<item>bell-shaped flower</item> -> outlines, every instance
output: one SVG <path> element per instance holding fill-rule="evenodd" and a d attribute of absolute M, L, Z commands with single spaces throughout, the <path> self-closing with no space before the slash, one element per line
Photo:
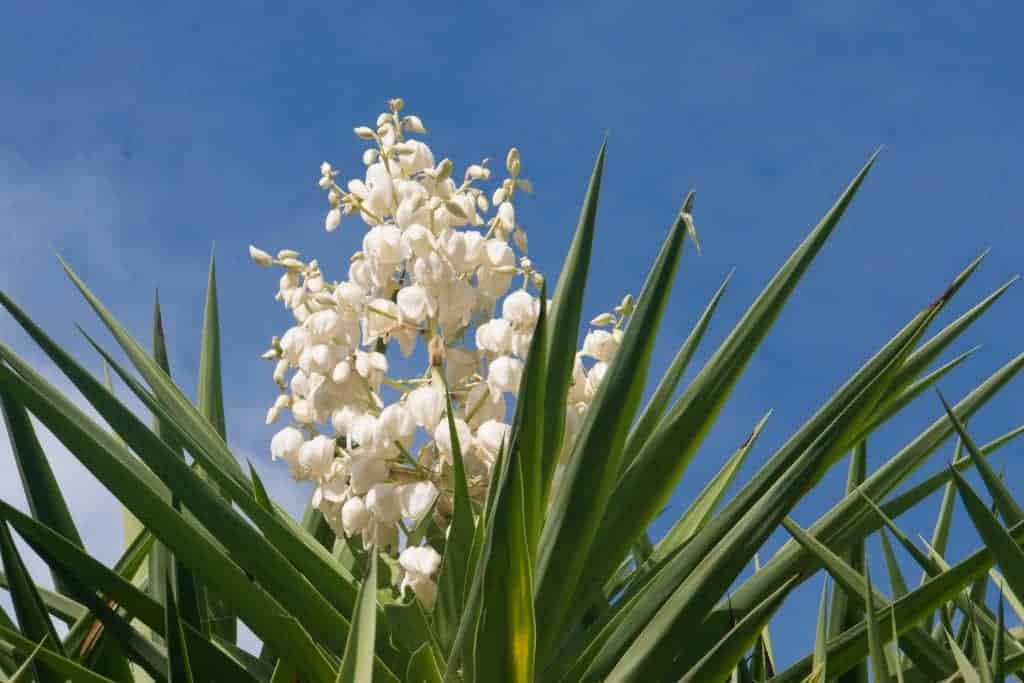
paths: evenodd
<path fill-rule="evenodd" d="M 303 471 L 307 473 L 309 478 L 316 480 L 326 475 L 334 459 L 335 451 L 335 440 L 322 435 L 318 435 L 309 441 L 305 442 L 300 450 L 299 461 Z"/>
<path fill-rule="evenodd" d="M 300 325 L 287 330 L 280 340 L 280 345 L 283 356 L 293 365 L 296 365 L 302 353 L 309 344 L 311 339 L 311 335 L 309 331 Z"/>
<path fill-rule="evenodd" d="M 404 569 L 404 574 L 400 588 L 404 593 L 406 587 L 411 588 L 417 598 L 426 610 L 431 610 L 435 602 L 437 591 L 437 586 L 433 578 L 441 566 L 441 556 L 432 548 L 428 546 L 412 546 L 403 550 L 399 557 L 399 564 Z"/>
<path fill-rule="evenodd" d="M 385 482 L 388 478 L 388 468 L 386 460 L 370 457 L 353 457 L 350 466 L 350 474 L 349 485 L 353 493 L 363 496 L 371 487 L 380 482 Z"/>
<path fill-rule="evenodd" d="M 350 497 L 343 505 L 340 512 L 342 523 L 346 535 L 351 536 L 363 531 L 367 526 L 371 520 L 371 516 L 363 499 L 359 497 Z"/>
<path fill-rule="evenodd" d="M 475 339 L 477 348 L 497 355 L 509 353 L 513 330 L 509 322 L 502 318 L 497 318 L 479 325 L 476 330 Z"/>
<path fill-rule="evenodd" d="M 503 393 L 492 393 L 488 385 L 484 384 L 477 384 L 471 388 L 465 400 L 459 410 L 461 415 L 473 429 L 477 428 L 483 423 L 489 420 L 502 420 L 505 416 L 507 408 Z"/>
<path fill-rule="evenodd" d="M 396 226 L 389 224 L 375 225 L 365 236 L 363 242 L 363 251 L 370 260 L 378 264 L 394 265 L 402 261 L 401 231 Z"/>
<path fill-rule="evenodd" d="M 611 361 L 620 344 L 622 336 L 622 330 L 609 331 L 597 329 L 599 330 L 592 330 L 586 335 L 583 346 L 582 352 L 594 358 L 599 361 L 607 363 Z"/>
<path fill-rule="evenodd" d="M 499 356 L 489 363 L 487 382 L 492 393 L 514 393 L 518 390 L 523 366 L 522 360 L 509 356 Z"/>
<path fill-rule="evenodd" d="M 439 423 L 434 431 L 434 438 L 439 451 L 450 461 L 453 451 L 453 442 L 447 418 Z M 464 455 L 470 453 L 473 447 L 473 437 L 472 432 L 469 426 L 464 420 L 457 418 L 454 420 L 458 442 L 461 451 Z"/>
<path fill-rule="evenodd" d="M 425 257 L 434 251 L 430 232 L 421 224 L 416 223 L 411 225 L 402 232 L 402 240 L 403 254 L 405 258 L 418 257 L 422 258 Z"/>
<path fill-rule="evenodd" d="M 433 167 L 435 163 L 433 154 L 429 146 L 422 142 L 417 140 L 408 140 L 404 142 L 403 152 L 399 157 L 399 161 L 402 172 L 407 177 L 422 170 Z"/>
<path fill-rule="evenodd" d="M 434 301 L 426 289 L 417 285 L 410 285 L 400 289 L 397 294 L 397 307 L 403 321 L 417 325 L 425 321 L 428 317 L 433 315 L 435 307 Z"/>
<path fill-rule="evenodd" d="M 393 444 L 397 442 L 407 449 L 411 447 L 415 437 L 416 425 L 415 419 L 409 410 L 401 404 L 396 403 L 386 406 L 377 419 L 374 429 L 374 441 L 380 444 Z"/>
<path fill-rule="evenodd" d="M 382 482 L 373 485 L 365 495 L 365 504 L 376 522 L 382 524 L 395 524 L 402 518 L 401 505 L 396 485 L 389 482 Z"/>
<path fill-rule="evenodd" d="M 288 426 L 277 432 L 271 439 L 271 452 L 273 460 L 282 459 L 288 462 L 292 462 L 297 461 L 299 454 L 304 442 L 304 435 L 300 430 L 292 426 Z"/>
<path fill-rule="evenodd" d="M 510 425 L 492 419 L 486 421 L 479 426 L 476 433 L 476 449 L 478 456 L 485 458 L 489 467 L 493 465 L 498 454 L 503 446 L 507 447 L 507 442 L 510 431 Z"/>
<path fill-rule="evenodd" d="M 413 519 L 417 522 L 429 511 L 439 493 L 437 487 L 431 481 L 419 481 L 414 483 L 399 485 L 397 490 L 401 508 L 401 514 L 403 518 Z"/>
<path fill-rule="evenodd" d="M 502 315 L 504 319 L 521 329 L 531 329 L 535 326 L 540 310 L 539 301 L 524 290 L 517 290 L 506 297 L 502 306 Z"/>
<path fill-rule="evenodd" d="M 599 387 L 607 372 L 608 368 L 608 364 L 604 362 L 598 362 L 587 372 L 587 376 L 585 384 L 585 397 L 588 402 L 592 401 L 596 395 Z"/>
<path fill-rule="evenodd" d="M 359 375 L 366 379 L 368 383 L 374 391 L 378 390 L 385 374 L 388 369 L 388 364 L 386 356 L 378 352 L 369 352 L 357 351 L 355 355 L 355 368 Z"/>
<path fill-rule="evenodd" d="M 440 422 L 446 403 L 443 393 L 432 385 L 425 385 L 415 389 L 408 394 L 405 399 L 406 405 L 417 425 L 424 427 L 432 433 Z"/>

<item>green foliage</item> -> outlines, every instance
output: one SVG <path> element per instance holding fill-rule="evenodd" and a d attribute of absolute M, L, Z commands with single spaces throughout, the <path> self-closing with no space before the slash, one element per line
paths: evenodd
<path fill-rule="evenodd" d="M 673 223 L 558 480 L 555 476 L 595 235 L 605 153 L 602 145 L 588 186 L 576 230 L 550 306 L 542 305 L 523 376 L 511 431 L 497 458 L 485 503 L 474 508 L 443 366 L 427 377 L 448 396 L 445 418 L 452 436 L 452 491 L 447 530 L 430 518 L 408 534 L 445 544 L 435 605 L 429 611 L 397 589 L 400 569 L 390 556 L 351 540 L 337 542 L 322 515 L 311 507 L 300 524 L 276 505 L 250 465 L 248 474 L 228 447 L 215 266 L 210 262 L 195 403 L 171 379 L 163 321 L 156 305 L 151 352 L 138 343 L 66 263 L 64 268 L 129 360 L 128 368 L 87 335 L 105 363 L 152 415 L 151 428 L 1 292 L 0 302 L 104 422 L 96 420 L 6 345 L 0 343 L 0 401 L 31 514 L 0 502 L 0 585 L 10 593 L 15 619 L 0 611 L 0 672 L 7 680 L 68 681 L 268 682 L 407 681 L 418 683 L 629 681 L 867 681 L 937 680 L 997 681 L 1024 668 L 1024 640 L 1004 622 L 1003 598 L 1017 615 L 1024 613 L 1024 510 L 986 458 L 1024 432 L 1020 427 L 978 446 L 963 425 L 1024 368 L 1024 354 L 1008 361 L 953 406 L 942 399 L 937 418 L 873 472 L 867 470 L 869 436 L 964 363 L 973 349 L 932 368 L 957 339 L 1009 289 L 1009 281 L 929 337 L 927 331 L 983 260 L 973 259 L 936 300 L 911 317 L 729 496 L 752 457 L 768 415 L 747 436 L 656 544 L 646 534 L 696 457 L 716 418 L 782 309 L 837 226 L 875 161 L 871 159 L 784 264 L 687 386 L 674 398 L 725 291 L 724 282 L 678 348 L 664 376 L 647 383 L 653 349 L 688 235 L 694 239 L 691 194 Z M 56 437 L 145 527 L 111 568 L 87 554 L 30 416 Z M 824 573 L 834 581 L 831 596 L 825 587 L 805 658 L 777 671 L 767 630 L 772 616 L 799 585 Z M 848 482 L 832 508 L 805 529 L 791 518 L 794 509 L 849 452 Z M 944 559 L 957 496 L 986 547 L 953 565 Z M 918 547 L 894 521 L 942 489 L 943 498 L 927 550 Z M 950 467 L 895 493 L 954 434 L 960 439 Z M 878 532 L 892 596 L 872 584 L 865 558 L 865 543 Z M 48 565 L 56 589 L 46 590 L 27 571 L 12 530 Z M 759 566 L 755 554 L 781 526 L 793 537 L 766 565 Z M 236 647 L 236 618 L 248 626 L 265 646 L 258 658 Z M 962 475 L 973 466 L 992 499 L 995 514 Z M 924 572 L 918 586 L 907 581 L 898 556 L 907 554 Z M 997 614 L 986 605 L 983 591 L 991 579 L 1001 594 Z M 52 618 L 70 626 L 61 639 Z"/>

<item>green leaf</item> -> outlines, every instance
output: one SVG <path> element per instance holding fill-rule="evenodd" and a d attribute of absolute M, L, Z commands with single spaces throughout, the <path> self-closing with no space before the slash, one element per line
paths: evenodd
<path fill-rule="evenodd" d="M 624 474 L 614 493 L 615 500 L 628 500 L 631 504 L 612 507 L 601 527 L 601 537 L 608 540 L 593 570 L 603 583 L 624 558 L 631 543 L 666 504 L 679 479 L 720 411 L 733 387 L 802 276 L 837 224 L 874 162 L 873 156 L 816 227 L 785 263 L 691 383 L 678 402 L 660 422 Z M 792 460 L 772 472 L 760 471 L 768 477 L 753 484 L 761 494 L 788 466 Z M 736 522 L 734 517 L 723 528 L 730 528 Z M 751 503 L 748 499 L 742 502 L 746 508 Z"/>
<path fill-rule="evenodd" d="M 869 565 L 865 563 L 864 572 L 865 592 L 864 590 L 865 612 L 870 617 L 867 621 L 868 638 L 870 657 L 872 663 L 873 679 L 876 683 L 888 683 L 891 679 L 882 647 L 882 642 L 877 623 L 874 617 L 876 611 L 874 605 L 874 593 L 870 577 Z"/>
<path fill-rule="evenodd" d="M 852 601 L 842 586 L 836 584 L 832 596 L 831 618 L 829 625 L 829 638 L 834 637 L 863 619 L 864 613 L 859 604 L 860 600 L 858 595 L 854 595 Z M 867 441 L 860 441 L 851 453 L 846 486 L 846 495 L 856 490 L 866 477 L 867 465 Z M 839 555 L 855 572 L 862 573 L 865 562 L 865 545 L 862 539 L 852 545 Z M 867 662 L 861 662 L 857 666 L 841 675 L 837 680 L 841 683 L 868 683 Z"/>
<path fill-rule="evenodd" d="M 453 483 L 453 511 L 446 547 L 438 578 L 438 593 L 433 612 L 433 624 L 443 651 L 446 655 L 451 652 L 464 610 L 470 564 L 474 532 L 474 521 L 462 453 L 454 421 L 454 410 L 446 382 L 440 372 L 435 372 L 435 381 L 439 380 L 446 399 L 446 414 L 452 445 Z"/>
<path fill-rule="evenodd" d="M 211 252 L 202 332 L 197 387 L 197 407 L 200 413 L 210 424 L 220 438 L 226 441 L 226 425 L 221 370 L 220 331 L 217 294 L 215 257 Z M 237 640 L 237 619 L 230 609 L 219 600 L 215 593 L 207 593 L 211 619 L 211 630 L 232 644 Z"/>
<path fill-rule="evenodd" d="M 497 483 L 489 493 L 488 507 L 486 537 L 477 572 L 481 574 L 479 620 L 476 626 L 473 668 L 479 681 L 531 683 L 534 679 L 538 623 L 534 614 L 532 561 L 528 510 L 531 502 L 526 499 L 527 490 L 536 491 L 537 479 L 527 480 L 530 470 L 525 461 L 540 454 L 528 450 L 537 446 L 536 442 L 523 439 L 531 424 L 530 414 L 536 412 L 536 406 L 530 406 L 523 400 L 517 403 L 509 444 L 497 475 Z M 542 305 L 523 373 L 520 395 L 539 397 L 544 377 L 541 371 L 544 361 L 540 347 L 545 337 L 546 307 Z"/>
<path fill-rule="evenodd" d="M 996 631 L 992 649 L 992 664 L 993 680 L 997 682 L 1005 680 L 1004 662 L 1005 652 L 1005 627 L 1003 602 L 1000 598 L 998 609 Z"/>
<path fill-rule="evenodd" d="M 544 404 L 547 388 L 547 363 L 545 343 L 547 323 L 547 305 L 546 286 L 542 285 L 538 294 L 539 304 L 539 315 L 533 334 L 541 339 L 537 344 L 531 344 L 527 363 L 524 368 L 517 398 L 510 439 L 519 452 L 517 457 L 523 480 L 523 502 L 529 565 L 537 555 L 537 547 L 545 519 L 546 501 L 546 469 L 543 434 L 545 421 Z"/>
<path fill-rule="evenodd" d="M 17 631 L 0 624 L 0 640 L 7 642 L 23 655 L 27 657 L 35 653 L 35 663 L 37 672 L 42 669 L 48 672 L 46 677 L 37 676 L 38 681 L 55 681 L 77 683 L 116 683 L 109 678 L 92 672 L 64 656 L 59 650 L 59 646 L 46 647 L 46 644 L 53 641 L 34 642 Z"/>
<path fill-rule="evenodd" d="M 873 499 L 880 499 L 888 494 L 922 464 L 954 431 L 948 416 L 944 414 L 871 475 L 859 488 Z M 809 572 L 817 565 L 795 541 L 789 541 L 758 574 L 739 585 L 730 595 L 732 610 L 742 613 L 796 572 Z M 809 531 L 830 547 L 844 547 L 868 535 L 883 524 L 878 517 L 862 515 L 868 505 L 860 494 L 847 496 L 809 527 Z M 1012 359 L 978 386 L 957 404 L 955 412 L 962 419 L 967 419 L 996 394 L 1024 368 L 1024 353 Z M 949 472 L 943 472 L 932 477 L 885 504 L 883 508 L 892 518 L 897 516 L 949 481 Z M 727 628 L 728 613 L 722 605 L 705 621 L 711 633 Z M 1015 431 L 991 442 L 993 451 L 1021 432 Z M 708 527 L 717 527 L 721 520 L 737 502 L 733 501 Z M 963 460 L 957 467 L 968 467 L 971 461 Z"/>
<path fill-rule="evenodd" d="M 67 624 L 73 623 L 87 612 L 79 603 L 65 596 L 49 590 L 42 586 L 36 585 L 36 589 L 48 613 Z M 0 588 L 9 588 L 9 582 L 5 573 L 0 572 Z"/>
<path fill-rule="evenodd" d="M 819 427 L 816 438 L 799 455 L 757 498 L 748 499 L 746 507 L 727 530 L 719 526 L 721 519 L 736 503 L 737 498 L 684 548 L 670 560 L 638 597 L 625 606 L 633 613 L 602 649 L 602 655 L 591 665 L 595 672 L 604 671 L 629 644 L 630 654 L 617 664 L 617 672 L 624 674 L 625 667 L 641 667 L 629 673 L 635 676 L 645 666 L 656 666 L 655 648 L 661 640 L 679 636 L 676 632 L 700 613 L 704 619 L 773 528 L 805 492 L 824 461 L 849 448 L 846 438 L 889 386 L 889 379 L 937 311 L 933 306 L 918 314 L 886 348 L 886 352 L 871 365 L 872 374 L 857 394 L 849 398 L 837 418 Z M 712 644 L 728 628 L 725 622 L 694 634 L 702 643 L 683 656 L 689 656 Z M 730 609 L 719 612 L 727 620 Z M 658 677 L 657 672 L 645 672 L 649 676 Z"/>
<path fill-rule="evenodd" d="M 796 581 L 792 581 L 786 584 L 766 601 L 750 612 L 693 667 L 683 677 L 681 683 L 696 683 L 723 680 L 735 667 L 756 640 L 772 616 L 788 595 Z"/>
<path fill-rule="evenodd" d="M 961 675 L 965 683 L 981 683 L 981 678 L 953 637 L 946 631 L 946 639 L 955 658 Z"/>
<path fill-rule="evenodd" d="M 287 611 L 261 587 L 251 582 L 242 569 L 226 556 L 209 533 L 193 525 L 161 497 L 148 472 L 122 442 L 94 423 L 60 393 L 0 344 L 4 358 L 22 374 L 16 376 L 8 367 L 0 366 L 0 387 L 15 394 L 80 461 L 128 508 L 202 580 L 216 589 L 225 600 L 230 600 L 257 634 L 290 659 L 314 681 L 326 681 L 331 677 L 329 665 L 305 630 L 289 617 L 281 617 Z M 194 474 L 172 455 L 160 458 L 157 454 L 167 446 L 158 440 L 159 444 L 146 453 L 154 464 L 185 468 L 176 474 L 179 492 Z M 220 537 L 239 549 L 238 558 L 249 558 L 252 569 L 268 559 L 240 537 Z M 120 408 L 119 402 L 108 395 L 96 408 Z M 321 629 L 327 631 L 327 610 L 316 610 Z M 336 632 L 324 633 L 328 642 L 338 637 Z M 83 383 L 81 388 L 91 389 L 91 385 Z M 296 603 L 292 608 L 301 609 L 303 605 Z"/>
<path fill-rule="evenodd" d="M 15 462 L 16 462 L 29 508 L 33 517 L 56 531 L 79 547 L 83 547 L 82 541 L 53 472 L 37 438 L 27 411 L 11 396 L 0 392 L 0 403 Z M 54 586 L 57 592 L 67 596 L 68 588 L 60 571 L 53 574 Z"/>
<path fill-rule="evenodd" d="M 822 588 L 813 656 L 813 671 L 817 681 L 824 683 L 827 679 L 827 668 L 826 643 L 828 636 L 828 582 L 824 581 Z"/>
<path fill-rule="evenodd" d="M 377 610 L 376 599 L 378 554 L 375 548 L 370 551 L 366 576 L 360 586 L 355 611 L 352 617 L 352 627 L 349 631 L 336 681 L 336 683 L 369 683 L 373 680 L 374 666 L 374 646 L 376 638 L 376 624 Z"/>
<path fill-rule="evenodd" d="M 626 441 L 622 463 L 623 470 L 629 466 L 660 420 L 669 406 L 676 389 L 698 347 L 733 274 L 733 269 L 727 276 L 712 297 L 686 339 L 676 354 L 652 395 L 637 419 Z"/>
<path fill-rule="evenodd" d="M 534 602 L 537 612 L 539 661 L 544 662 L 557 646 L 569 619 L 583 610 L 624 556 L 624 551 L 604 575 L 585 573 L 585 569 L 605 552 L 609 537 L 602 535 L 600 552 L 594 552 L 593 546 L 618 478 L 620 461 L 629 427 L 641 398 L 658 325 L 665 307 L 685 240 L 685 220 L 679 214 L 646 281 L 618 350 L 585 416 L 546 518 L 536 565 L 536 598 Z"/>
<path fill-rule="evenodd" d="M 982 456 L 980 450 L 968 433 L 963 424 L 956 416 L 941 393 L 937 393 L 946 412 L 954 426 L 971 459 L 981 476 L 994 501 L 999 512 L 1008 525 L 1015 525 L 1024 520 L 1024 512 L 1016 502 L 996 473 Z"/>
<path fill-rule="evenodd" d="M 199 371 L 197 386 L 197 406 L 200 412 L 208 421 L 220 437 L 226 441 L 226 427 L 221 372 L 220 331 L 218 307 L 215 258 L 211 252 L 201 342 Z"/>
<path fill-rule="evenodd" d="M 546 500 L 561 450 L 565 421 L 565 407 L 577 348 L 583 300 L 588 275 L 606 148 L 606 141 L 599 150 L 582 204 L 578 225 L 561 270 L 548 314 L 549 322 L 544 341 L 545 353 L 549 368 L 544 406 L 546 420 L 544 428 L 544 487 Z"/>
<path fill-rule="evenodd" d="M 895 600 L 909 592 L 906 582 L 903 576 L 896 558 L 888 536 L 884 528 L 880 530 L 883 552 L 887 569 L 889 573 L 893 597 Z"/>
<path fill-rule="evenodd" d="M 0 522 L 0 558 L 9 581 L 9 591 L 17 619 L 22 631 L 31 642 L 41 644 L 49 642 L 57 653 L 63 654 L 56 632 L 45 611 L 42 601 L 15 545 L 6 522 Z M 36 678 L 42 683 L 56 682 L 60 680 L 46 666 L 34 665 Z"/>
<path fill-rule="evenodd" d="M 845 591 L 849 599 L 855 602 L 858 609 L 866 615 L 872 615 L 877 622 L 880 618 L 863 597 L 866 591 L 874 589 L 867 584 L 867 579 L 852 569 L 823 544 L 787 518 L 783 524 L 797 542 L 809 552 L 815 555 L 830 574 Z M 919 628 L 913 626 L 906 635 L 904 647 L 908 654 L 920 668 L 933 678 L 945 676 L 952 671 L 954 664 L 947 654 L 939 648 L 926 632 Z M 888 607 L 888 601 L 880 593 L 872 596 L 872 604 L 879 602 L 884 607 Z"/>
<path fill-rule="evenodd" d="M 409 662 L 405 679 L 406 683 L 442 683 L 442 673 L 430 645 L 424 644 L 414 652 Z"/>
<path fill-rule="evenodd" d="M 667 558 L 670 554 L 682 546 L 696 533 L 706 525 L 715 509 L 724 497 L 729 487 L 756 443 L 772 412 L 768 411 L 761 419 L 741 446 L 737 449 L 686 511 L 657 544 L 650 559 L 655 563 Z"/>

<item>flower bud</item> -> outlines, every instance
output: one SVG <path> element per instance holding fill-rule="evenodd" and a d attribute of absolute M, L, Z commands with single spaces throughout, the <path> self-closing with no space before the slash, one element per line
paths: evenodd
<path fill-rule="evenodd" d="M 388 101 L 388 105 L 390 110 L 396 113 L 401 111 L 404 107 L 404 100 L 401 98 L 393 98 Z"/>
<path fill-rule="evenodd" d="M 438 165 L 435 171 L 435 177 L 438 183 L 442 182 L 450 177 L 453 168 L 453 164 L 450 159 L 444 158 Z"/>
<path fill-rule="evenodd" d="M 506 168 L 511 176 L 515 177 L 519 175 L 521 165 L 519 149 L 513 147 L 509 150 L 506 161 Z"/>
<path fill-rule="evenodd" d="M 522 253 L 528 252 L 528 240 L 526 232 L 521 227 L 513 233 L 513 240 Z"/>
<path fill-rule="evenodd" d="M 365 126 L 362 126 L 354 128 L 354 132 L 356 136 L 362 139 L 367 140 L 374 140 L 376 136 L 375 132 L 370 128 Z"/>
<path fill-rule="evenodd" d="M 261 266 L 269 266 L 273 264 L 273 259 L 270 254 L 251 245 L 249 247 L 249 255 L 252 261 Z"/>
<path fill-rule="evenodd" d="M 289 363 L 285 358 L 278 361 L 273 374 L 273 380 L 278 386 L 285 387 L 285 375 L 289 367 Z"/>
<path fill-rule="evenodd" d="M 333 232 L 339 228 L 341 220 L 341 211 L 337 208 L 333 208 L 327 214 L 325 220 L 325 228 L 327 232 Z"/>
<path fill-rule="evenodd" d="M 320 171 L 322 175 L 326 177 L 331 175 L 333 171 L 332 165 L 329 162 L 325 161 L 320 165 Z"/>
<path fill-rule="evenodd" d="M 300 254 L 299 252 L 291 249 L 281 249 L 277 254 L 277 260 L 293 259 L 297 258 Z"/>
<path fill-rule="evenodd" d="M 406 117 L 402 121 L 402 127 L 409 132 L 417 134 L 424 134 L 427 132 L 422 122 L 418 116 L 411 115 Z"/>
<path fill-rule="evenodd" d="M 379 158 L 379 151 L 376 149 L 368 149 L 363 152 L 362 159 L 364 165 L 369 166 L 377 162 Z"/>
<path fill-rule="evenodd" d="M 603 313 L 591 320 L 591 325 L 600 327 L 609 325 L 614 323 L 615 319 L 613 315 L 609 313 Z"/>

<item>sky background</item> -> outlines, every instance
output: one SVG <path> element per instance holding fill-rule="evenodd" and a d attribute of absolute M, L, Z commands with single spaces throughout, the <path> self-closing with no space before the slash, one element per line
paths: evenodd
<path fill-rule="evenodd" d="M 352 126 L 371 123 L 390 97 L 399 96 L 425 121 L 434 152 L 464 165 L 518 146 L 537 193 L 517 205 L 537 265 L 552 277 L 558 272 L 597 147 L 607 133 L 609 149 L 586 314 L 608 310 L 628 291 L 636 293 L 687 189 L 697 188 L 696 220 L 705 253 L 687 249 L 659 338 L 652 371 L 660 373 L 722 278 L 737 268 L 694 369 L 698 367 L 871 153 L 886 148 L 843 223 L 809 272 L 759 351 L 654 529 L 663 532 L 769 408 L 775 412 L 741 476 L 744 480 L 867 358 L 987 246 L 994 250 L 942 320 L 947 321 L 1019 271 L 1024 243 L 1018 197 L 1024 180 L 1024 92 L 1019 83 L 1021 5 L 1009 3 L 810 2 L 806 3 L 395 3 L 6 3 L 0 25 L 0 285 L 59 340 L 99 370 L 72 324 L 101 329 L 58 268 L 51 250 L 58 249 L 139 338 L 148 338 L 154 288 L 160 288 L 174 374 L 190 392 L 194 387 L 206 266 L 214 242 L 218 261 L 229 438 L 238 455 L 252 460 L 279 500 L 297 512 L 309 494 L 270 461 L 263 415 L 275 395 L 269 367 L 257 357 L 289 321 L 273 300 L 277 276 L 248 262 L 246 245 L 299 248 L 341 279 L 364 230 L 353 220 L 332 236 L 323 231 L 324 198 L 315 185 L 321 160 L 328 159 L 348 174 L 362 170 Z M 940 386 L 957 399 L 1020 351 L 1021 292 L 1013 290 L 946 355 L 983 343 L 985 347 Z M 110 496 L 47 435 L 43 437 L 91 551 L 110 561 L 119 553 L 120 512 Z M 811 650 L 820 578 L 800 589 L 773 621 L 778 659 L 785 665 Z M 872 470 L 939 416 L 939 401 L 927 394 L 870 443 Z M 1017 383 L 971 421 L 980 442 L 1020 424 L 1024 386 Z M 793 515 L 805 527 L 839 499 L 846 475 L 840 464 Z M 24 504 L 6 439 L 0 447 L 0 496 Z M 0 338 L 57 377 L 9 318 L 0 316 Z M 960 508 L 950 546 L 950 559 L 960 558 L 979 544 Z M 901 520 L 905 532 L 929 536 L 938 496 Z M 1021 494 L 1021 447 L 1011 446 L 998 457 L 1012 489 Z M 952 455 L 949 443 L 923 469 L 931 475 Z M 872 539 L 873 575 L 884 582 L 880 551 Z M 771 554 L 784 538 L 777 534 L 765 550 Z"/>

